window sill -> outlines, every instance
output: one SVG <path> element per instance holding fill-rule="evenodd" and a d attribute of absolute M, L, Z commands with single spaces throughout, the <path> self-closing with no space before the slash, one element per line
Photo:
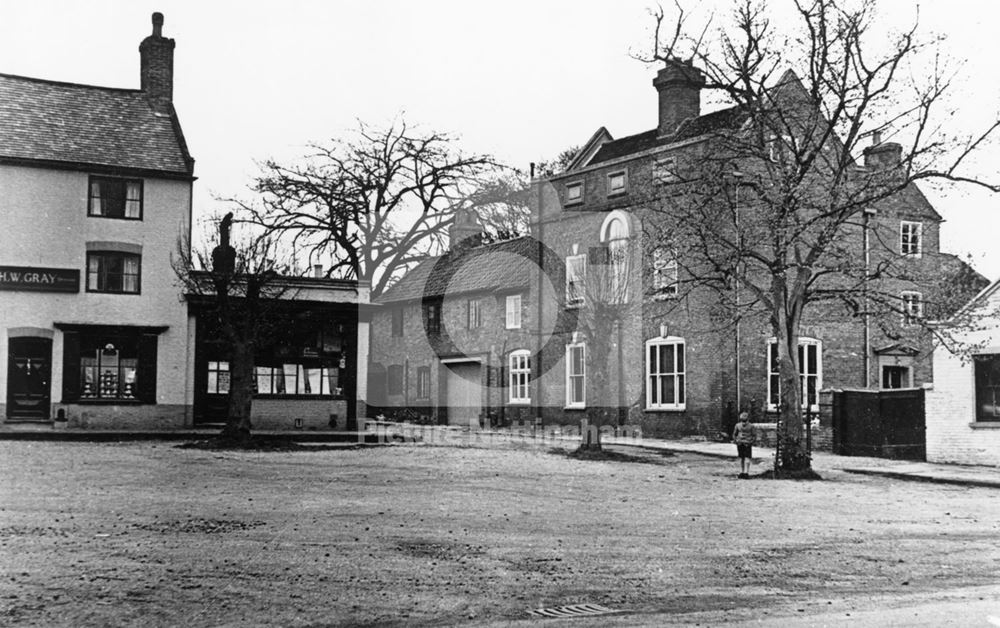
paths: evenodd
<path fill-rule="evenodd" d="M 587 409 L 585 405 L 574 405 L 572 406 L 564 406 L 563 410 L 568 411 L 584 411 Z"/>
<path fill-rule="evenodd" d="M 527 406 L 531 404 L 530 398 L 525 400 L 509 400 L 507 405 Z"/>
<path fill-rule="evenodd" d="M 88 213 L 88 217 L 100 218 L 117 220 L 121 220 L 135 222 L 141 222 L 143 217 L 111 216 L 107 215 L 97 214 Z"/>
<path fill-rule="evenodd" d="M 568 200 L 564 203 L 564 207 L 571 207 L 583 205 L 584 202 L 581 198 L 580 200 Z"/>
<path fill-rule="evenodd" d="M 658 293 L 653 296 L 653 301 L 666 301 L 673 300 L 677 298 L 677 293 Z"/>
<path fill-rule="evenodd" d="M 255 394 L 252 399 L 259 400 L 340 400 L 345 399 L 345 395 L 325 395 L 303 394 Z"/>
<path fill-rule="evenodd" d="M 677 406 L 673 407 L 647 407 L 643 410 L 648 413 L 659 412 L 682 412 L 686 411 L 686 406 Z"/>
<path fill-rule="evenodd" d="M 618 191 L 614 191 L 607 194 L 607 197 L 610 199 L 618 198 L 627 195 L 627 190 L 622 190 Z"/>
<path fill-rule="evenodd" d="M 969 427 L 973 429 L 1000 430 L 1000 420 L 996 421 L 980 421 L 969 423 Z"/>
<path fill-rule="evenodd" d="M 154 405 L 155 402 L 149 402 L 137 399 L 77 399 L 70 401 L 64 401 L 60 403 L 67 404 L 90 405 L 100 406 L 109 405 L 135 406 L 136 405 Z"/>

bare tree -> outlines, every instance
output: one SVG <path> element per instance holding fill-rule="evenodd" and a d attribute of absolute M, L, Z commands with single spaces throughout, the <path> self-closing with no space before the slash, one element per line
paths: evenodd
<path fill-rule="evenodd" d="M 664 175 L 647 201 L 658 215 L 656 237 L 678 251 L 686 291 L 715 290 L 736 318 L 759 312 L 765 316 L 776 342 L 780 385 L 780 464 L 789 471 L 809 468 L 802 419 L 803 382 L 800 378 L 799 335 L 804 316 L 839 308 L 848 314 L 878 321 L 903 321 L 894 328 L 921 326 L 926 316 L 900 295 L 900 286 L 932 280 L 933 259 L 920 265 L 899 254 L 899 234 L 881 231 L 876 216 L 895 199 L 908 198 L 925 203 L 914 183 L 935 179 L 979 185 L 995 191 L 999 188 L 966 167 L 970 155 L 987 145 L 1000 125 L 1000 117 L 980 133 L 961 137 L 946 129 L 946 95 L 953 79 L 936 61 L 937 41 L 921 42 L 915 26 L 896 35 L 872 30 L 875 1 L 795 0 L 797 21 L 789 32 L 777 32 L 764 4 L 743 0 L 723 27 L 693 27 L 680 5 L 672 20 L 661 10 L 656 13 L 654 50 L 643 60 L 664 62 L 680 77 L 730 106 L 713 114 L 705 129 L 709 142 L 678 155 L 673 171 Z M 932 298 L 957 300 L 943 288 Z M 979 279 L 972 273 L 964 298 Z"/>
<path fill-rule="evenodd" d="M 324 264 L 330 275 L 371 282 L 373 296 L 377 296 L 407 269 L 439 251 L 456 210 L 481 202 L 490 202 L 490 196 L 480 190 L 480 183 L 503 170 L 487 155 L 465 155 L 455 149 L 451 136 L 420 132 L 399 121 L 382 130 L 361 123 L 353 138 L 310 146 L 312 153 L 292 165 L 266 160 L 251 189 L 259 196 L 253 201 L 231 200 L 240 208 L 239 219 L 260 227 L 274 239 L 307 258 L 308 264 Z"/>
<path fill-rule="evenodd" d="M 221 436 L 238 442 L 245 442 L 250 438 L 252 401 L 255 388 L 255 368 L 258 349 L 280 340 L 287 329 L 287 311 L 282 308 L 281 300 L 293 297 L 282 278 L 290 267 L 276 264 L 278 249 L 270 238 L 262 237 L 244 237 L 235 248 L 230 241 L 232 213 L 218 221 L 219 241 L 209 254 L 203 249 L 192 249 L 190 243 L 182 239 L 178 241 L 176 256 L 172 256 L 172 264 L 188 302 L 200 313 L 200 320 L 220 332 L 229 352 L 230 370 L 227 417 Z"/>

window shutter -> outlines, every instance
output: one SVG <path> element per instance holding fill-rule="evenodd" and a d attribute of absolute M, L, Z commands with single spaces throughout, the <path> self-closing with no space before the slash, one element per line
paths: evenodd
<path fill-rule="evenodd" d="M 154 334 L 143 334 L 139 337 L 137 354 L 138 362 L 137 374 L 138 384 L 138 392 L 137 397 L 142 401 L 148 403 L 156 403 L 157 346 L 158 342 L 158 336 Z"/>
<path fill-rule="evenodd" d="M 80 396 L 80 349 L 79 334 L 75 332 L 63 331 L 62 399 L 64 403 L 78 400 Z"/>

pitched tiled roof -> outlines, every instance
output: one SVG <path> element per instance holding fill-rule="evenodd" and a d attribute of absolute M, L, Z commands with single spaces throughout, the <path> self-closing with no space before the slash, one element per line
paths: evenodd
<path fill-rule="evenodd" d="M 138 90 L 118 89 L 57 82 L 0 74 L 0 158 L 139 169 L 191 175 L 192 167 L 176 119 L 167 114 L 154 112 L 144 93 Z"/>
<path fill-rule="evenodd" d="M 522 237 L 464 250 L 458 254 L 450 253 L 423 261 L 405 275 L 374 302 L 387 303 L 479 291 L 493 291 L 527 286 L 537 266 L 533 260 L 537 258 L 537 244 L 530 238 Z M 449 272 L 448 265 L 454 265 L 454 273 Z M 433 272 L 437 264 L 438 270 Z"/>
<path fill-rule="evenodd" d="M 587 165 L 590 165 L 608 161 L 657 147 L 697 137 L 721 130 L 736 128 L 746 119 L 746 115 L 737 107 L 731 107 L 686 120 L 680 125 L 674 134 L 660 137 L 656 129 L 604 143 Z"/>

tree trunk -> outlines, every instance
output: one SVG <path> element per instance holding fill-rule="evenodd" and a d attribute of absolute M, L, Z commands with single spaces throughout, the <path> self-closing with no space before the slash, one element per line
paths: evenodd
<path fill-rule="evenodd" d="M 775 302 L 777 311 L 772 321 L 776 337 L 780 387 L 779 404 L 779 413 L 781 428 L 777 434 L 781 468 L 787 471 L 800 471 L 810 469 L 811 464 L 804 437 L 804 427 L 802 417 L 802 400 L 798 358 L 798 329 L 800 318 L 797 307 L 790 307 L 783 290 L 782 295 Z"/>
<path fill-rule="evenodd" d="M 242 440 L 249 440 L 251 431 L 251 415 L 254 380 L 254 372 L 255 358 L 253 345 L 245 341 L 237 341 L 232 343 L 232 356 L 230 368 L 230 386 L 227 421 L 222 433 L 224 437 Z"/>

